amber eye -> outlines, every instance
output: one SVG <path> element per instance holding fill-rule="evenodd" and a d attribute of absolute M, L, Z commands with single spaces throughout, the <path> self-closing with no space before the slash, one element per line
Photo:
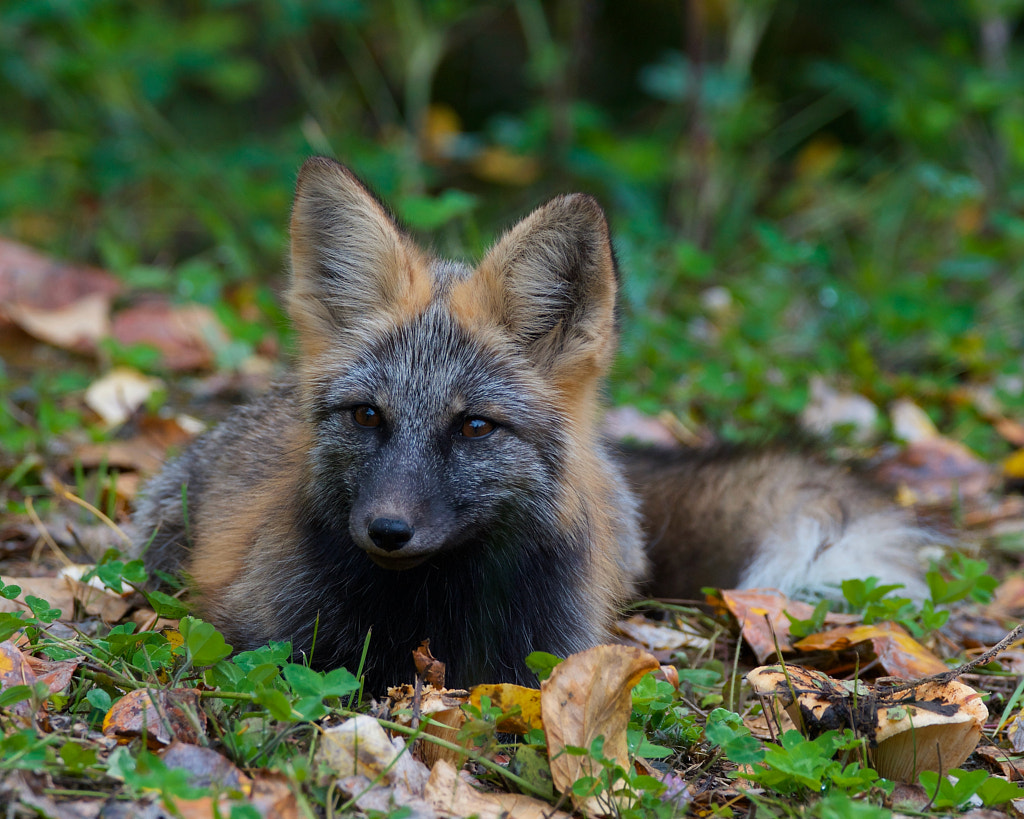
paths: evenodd
<path fill-rule="evenodd" d="M 352 415 L 355 422 L 360 426 L 368 428 L 375 428 L 380 426 L 382 422 L 382 417 L 380 412 L 375 408 L 369 405 L 361 405 L 356 407 L 352 411 Z"/>
<path fill-rule="evenodd" d="M 496 424 L 486 419 L 479 417 L 469 417 L 464 420 L 460 431 L 463 436 L 467 438 L 482 438 L 492 433 L 496 428 Z"/>

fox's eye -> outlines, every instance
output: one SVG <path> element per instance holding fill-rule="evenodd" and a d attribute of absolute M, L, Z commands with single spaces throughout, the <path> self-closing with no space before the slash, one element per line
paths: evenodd
<path fill-rule="evenodd" d="M 382 415 L 377 409 L 369 405 L 359 405 L 352 410 L 352 415 L 355 422 L 360 426 L 368 428 L 375 428 L 380 426 L 382 422 Z"/>
<path fill-rule="evenodd" d="M 496 423 L 480 417 L 467 417 L 463 422 L 460 431 L 463 437 L 470 438 L 482 438 L 492 433 L 496 428 Z"/>

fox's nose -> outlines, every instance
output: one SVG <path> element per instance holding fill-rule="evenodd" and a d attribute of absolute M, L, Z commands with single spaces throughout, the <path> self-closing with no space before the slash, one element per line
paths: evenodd
<path fill-rule="evenodd" d="M 407 522 L 403 520 L 380 517 L 371 521 L 368 527 L 368 534 L 377 547 L 389 552 L 399 550 L 413 538 L 414 528 Z"/>

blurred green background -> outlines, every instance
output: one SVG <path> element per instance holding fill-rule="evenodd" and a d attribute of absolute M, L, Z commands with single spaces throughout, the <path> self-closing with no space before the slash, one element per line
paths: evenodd
<path fill-rule="evenodd" d="M 992 430 L 992 414 L 1024 417 L 1024 41 L 1022 0 L 916 0 L 836 3 L 823 0 L 551 0 L 317 0 L 151 0 L 24 0 L 0 4 L 0 233 L 64 258 L 95 263 L 119 275 L 133 292 L 152 290 L 212 306 L 233 337 L 227 368 L 267 338 L 287 334 L 277 303 L 284 267 L 287 218 L 297 168 L 310 153 L 330 154 L 350 165 L 442 253 L 473 258 L 510 222 L 553 193 L 580 189 L 597 195 L 609 211 L 624 277 L 622 349 L 612 386 L 612 400 L 654 411 L 663 407 L 734 438 L 790 424 L 806 403 L 812 374 L 885 405 L 904 396 L 924 407 L 944 432 L 995 458 L 1011 448 Z"/>

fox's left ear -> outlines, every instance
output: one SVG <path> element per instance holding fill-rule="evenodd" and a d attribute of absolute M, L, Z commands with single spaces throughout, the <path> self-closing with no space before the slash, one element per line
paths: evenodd
<path fill-rule="evenodd" d="M 504 235 L 487 254 L 470 282 L 463 284 L 462 293 L 453 294 L 453 306 L 461 307 L 469 319 L 482 316 L 504 328 L 525 348 L 531 359 L 557 380 L 563 375 L 580 386 L 605 374 L 615 350 L 616 269 L 606 218 L 596 199 L 580 193 L 556 198 L 533 212 Z"/>

